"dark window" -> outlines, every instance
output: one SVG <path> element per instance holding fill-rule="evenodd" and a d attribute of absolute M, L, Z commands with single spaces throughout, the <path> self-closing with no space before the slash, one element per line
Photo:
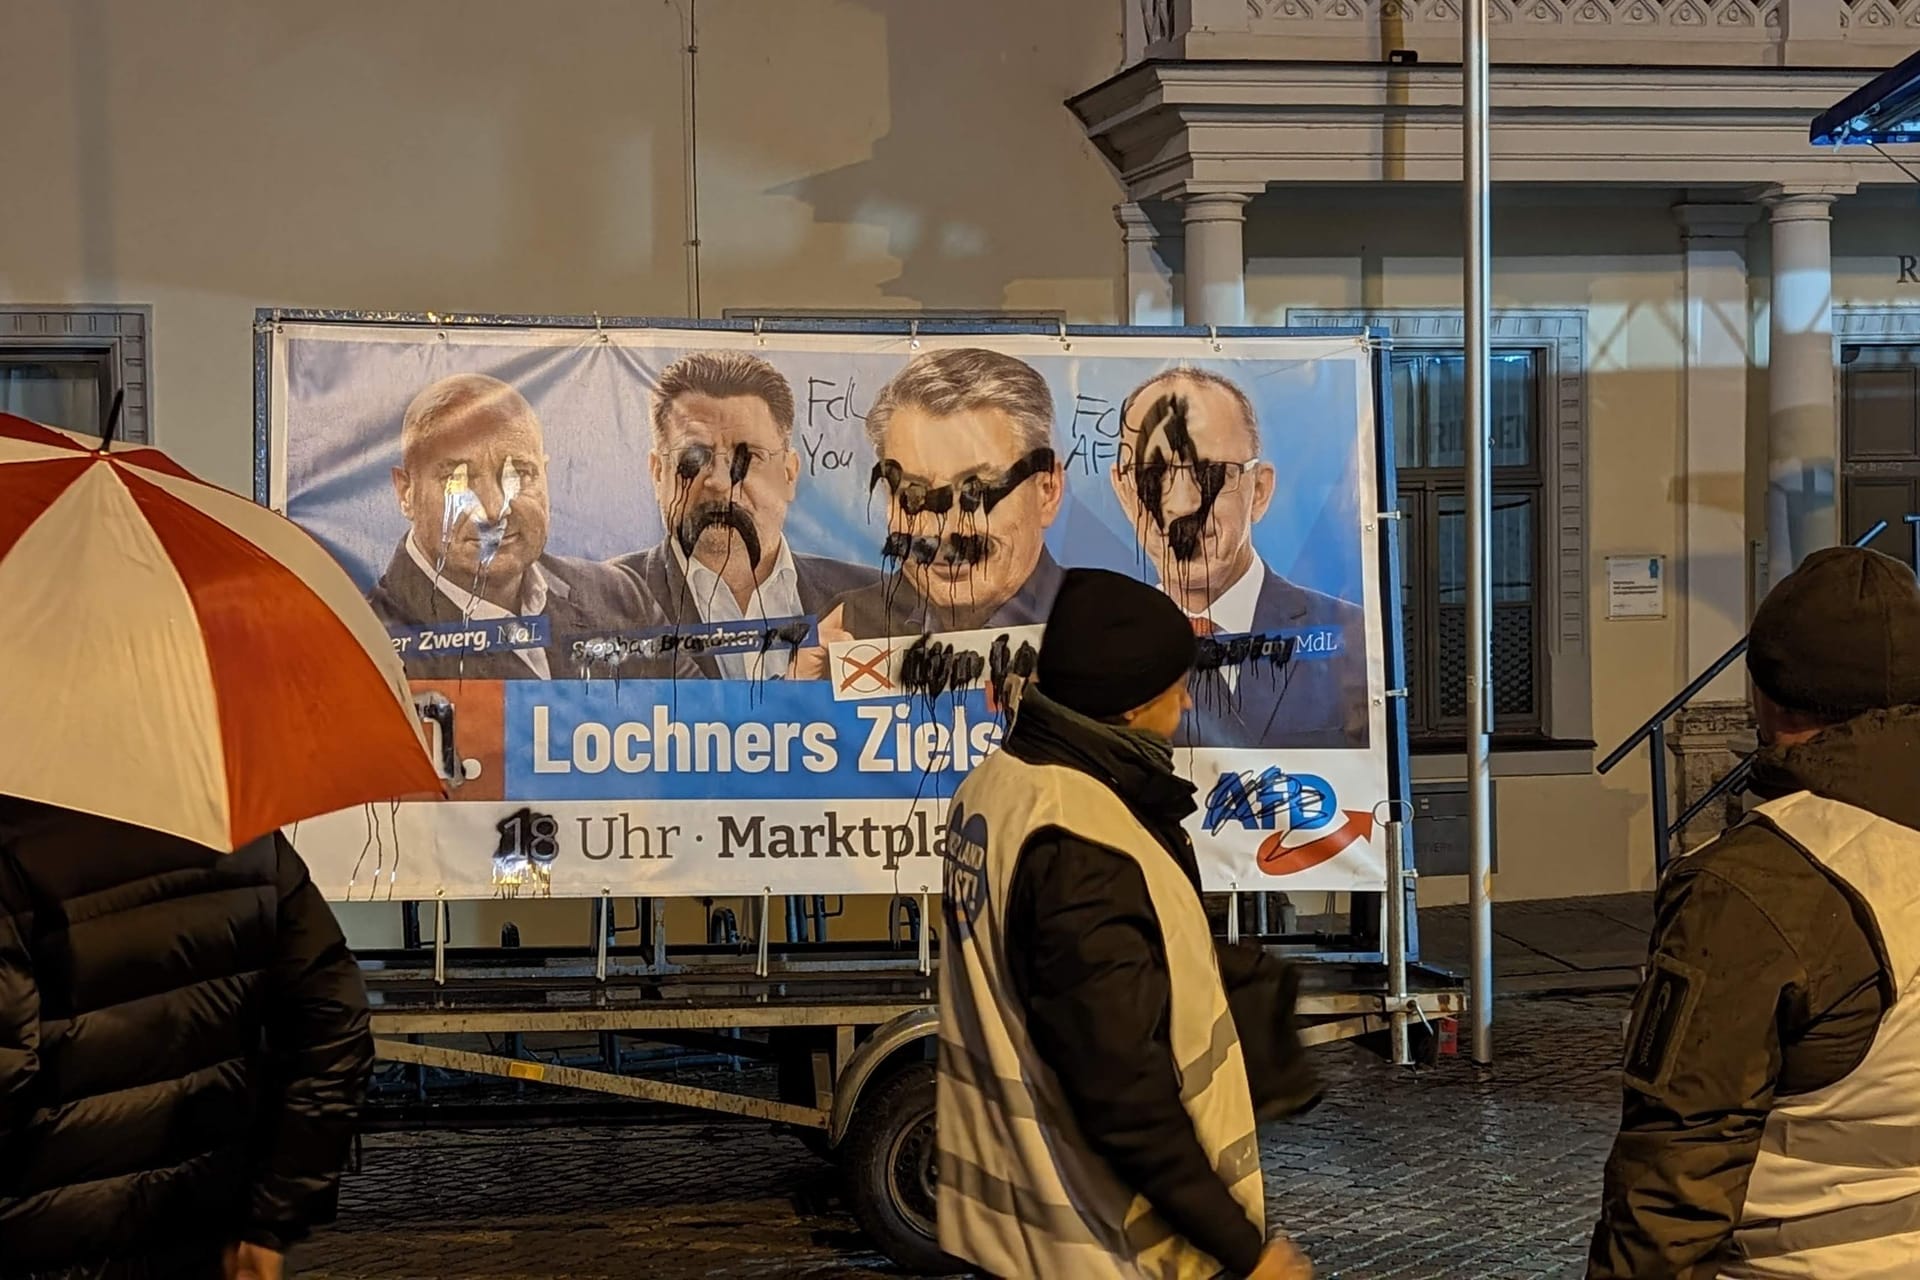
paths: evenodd
<path fill-rule="evenodd" d="M 1916 526 L 1908 517 L 1920 512 L 1920 347 L 1866 345 L 1844 347 L 1842 357 L 1840 497 L 1845 537 L 1852 542 L 1882 520 L 1889 526 L 1870 544 L 1877 550 L 1916 565 Z"/>
<path fill-rule="evenodd" d="M 113 354 L 105 349 L 96 351 L 0 346 L 0 410 L 51 426 L 85 434 L 100 433 L 111 398 Z"/>
<path fill-rule="evenodd" d="M 1409 729 L 1415 745 L 1450 746 L 1465 732 L 1466 576 L 1464 354 L 1446 350 L 1401 350 L 1391 359 L 1393 409 L 1402 526 L 1403 576 L 1402 608 L 1407 666 Z M 1542 378 L 1538 351 L 1500 350 L 1493 352 L 1490 395 L 1493 441 L 1493 637 L 1494 731 L 1504 735 L 1539 736 L 1544 730 L 1543 609 L 1542 605 L 1543 479 L 1540 457 Z"/>

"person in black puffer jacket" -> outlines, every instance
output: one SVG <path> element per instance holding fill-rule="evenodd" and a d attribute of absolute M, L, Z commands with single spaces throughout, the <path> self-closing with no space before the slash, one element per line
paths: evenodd
<path fill-rule="evenodd" d="M 279 1275 L 281 1256 L 314 1225 L 328 1220 L 373 1057 L 365 988 L 343 936 L 297 854 L 277 835 L 228 855 L 163 834 L 83 814 L 0 797 L 0 1279 L 125 1280 Z"/>

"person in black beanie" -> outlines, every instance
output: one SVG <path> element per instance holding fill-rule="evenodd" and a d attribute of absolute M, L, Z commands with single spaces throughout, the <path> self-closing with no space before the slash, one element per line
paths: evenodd
<path fill-rule="evenodd" d="M 943 1249 L 993 1275 L 1123 1276 L 1224 1273 L 1273 1280 L 1311 1277 L 1311 1263 L 1285 1238 L 1266 1243 L 1254 1123 L 1302 1109 L 1318 1097 L 1293 1021 L 1292 972 L 1250 948 L 1217 959 L 1201 903 L 1199 866 L 1182 821 L 1196 809 L 1193 784 L 1175 774 L 1171 740 L 1185 708 L 1197 641 L 1182 611 L 1159 590 L 1119 573 L 1067 570 L 1048 617 L 1032 682 L 1007 694 L 1015 715 L 1003 751 L 978 768 L 954 796 L 942 969 L 940 1238 Z M 1036 1169 L 1036 1148 L 998 1138 L 1023 1117 L 1059 1134 Z M 1203 1010 L 1210 1004 L 1233 1013 L 1226 1031 Z M 1072 1211 L 1086 1220 L 1063 1234 L 1056 1219 Z M 980 1190 L 1012 1184 L 1013 1202 Z M 978 832 L 1017 833 L 1005 847 Z M 1141 1230 L 1146 1210 L 1162 1227 Z"/>
<path fill-rule="evenodd" d="M 1837 548 L 1815 553 L 1770 592 L 1752 621 L 1747 660 L 1760 745 L 1748 787 L 1760 804 L 1720 839 L 1672 865 L 1659 889 L 1650 957 L 1625 1046 L 1623 1122 L 1606 1169 L 1601 1221 L 1592 1239 L 1590 1279 L 1806 1276 L 1887 1277 L 1920 1275 L 1920 1151 L 1911 1139 L 1920 1131 L 1920 1001 L 1920 596 L 1912 569 L 1867 549 Z"/>

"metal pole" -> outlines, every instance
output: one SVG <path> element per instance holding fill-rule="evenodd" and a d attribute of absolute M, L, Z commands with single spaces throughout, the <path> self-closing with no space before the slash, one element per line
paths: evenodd
<path fill-rule="evenodd" d="M 1396 1065 L 1405 1066 L 1411 1063 L 1408 1015 L 1405 876 L 1403 830 L 1399 820 L 1386 823 L 1387 865 L 1386 909 L 1387 923 L 1386 951 L 1388 960 L 1388 1002 L 1390 1013 L 1392 1061 Z"/>
<path fill-rule="evenodd" d="M 450 912 L 443 896 L 435 900 L 434 971 L 434 980 L 436 985 L 445 985 L 447 972 L 447 935 L 449 931 Z"/>
<path fill-rule="evenodd" d="M 1470 813 L 1470 902 L 1473 957 L 1470 989 L 1472 1022 L 1471 1051 L 1475 1063 L 1492 1062 L 1493 992 L 1491 887 L 1491 780 L 1490 776 L 1491 682 L 1491 449 L 1488 386 L 1490 375 L 1490 181 L 1489 172 L 1487 0 L 1468 0 L 1464 6 L 1463 65 L 1463 146 L 1466 228 L 1465 272 L 1467 525 L 1468 647 L 1466 676 L 1468 716 L 1466 763 Z"/>
<path fill-rule="evenodd" d="M 1664 724 L 1656 728 L 1649 740 L 1651 796 L 1655 843 L 1654 856 L 1657 880 L 1664 874 L 1671 857 L 1672 843 L 1668 814 L 1669 810 L 1665 728 Z"/>
<path fill-rule="evenodd" d="M 770 887 L 764 887 L 760 900 L 756 961 L 756 976 L 764 978 L 768 975 L 769 965 L 770 899 L 771 895 Z"/>
<path fill-rule="evenodd" d="M 603 889 L 603 895 L 596 901 L 594 915 L 596 938 L 596 956 L 595 973 L 596 981 L 604 983 L 607 977 L 609 953 L 613 922 L 613 901 L 610 895 L 610 889 Z"/>

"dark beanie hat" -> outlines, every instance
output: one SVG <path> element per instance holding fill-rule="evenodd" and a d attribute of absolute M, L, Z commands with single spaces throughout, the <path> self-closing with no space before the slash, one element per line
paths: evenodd
<path fill-rule="evenodd" d="M 1771 590 L 1754 615 L 1746 662 L 1755 685 L 1780 707 L 1801 712 L 1850 718 L 1872 710 L 1920 702 L 1920 587 L 1912 570 L 1900 561 L 1864 548 L 1840 547 L 1816 551 Z"/>
<path fill-rule="evenodd" d="M 1104 569 L 1067 569 L 1047 619 L 1035 673 L 1039 688 L 1047 697 L 1073 711 L 1092 718 L 1109 718 L 1146 704 L 1178 682 L 1193 667 L 1198 647 L 1191 625 L 1183 611 L 1161 590 L 1126 575 Z"/>

